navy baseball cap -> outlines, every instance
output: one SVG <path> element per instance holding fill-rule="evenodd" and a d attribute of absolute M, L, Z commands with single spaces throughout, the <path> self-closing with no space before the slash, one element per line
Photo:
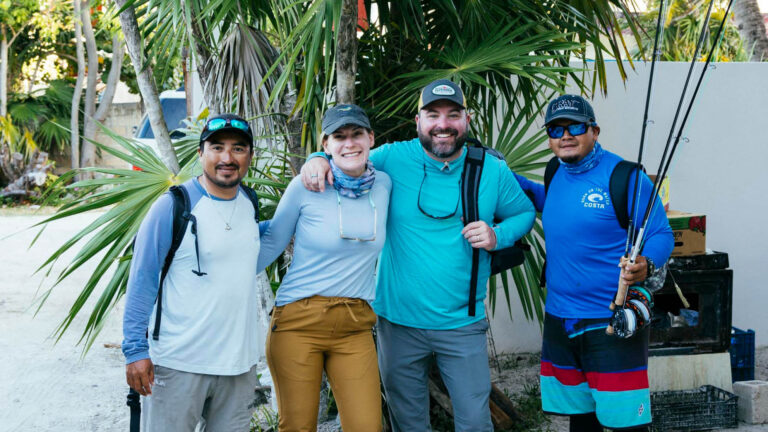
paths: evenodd
<path fill-rule="evenodd" d="M 596 122 L 595 114 L 593 109 L 587 100 L 580 96 L 576 95 L 565 94 L 551 101 L 548 106 L 545 117 L 545 126 L 550 124 L 552 121 L 560 119 L 570 119 L 578 122 L 591 123 Z"/>
<path fill-rule="evenodd" d="M 369 130 L 372 130 L 369 119 L 364 110 L 358 106 L 353 104 L 341 104 L 328 109 L 325 113 L 322 120 L 322 132 L 326 135 L 330 135 L 337 130 L 346 125 L 354 125 L 363 127 Z"/>
<path fill-rule="evenodd" d="M 418 106 L 420 110 L 431 103 L 440 100 L 447 100 L 452 102 L 465 108 L 467 108 L 465 97 L 460 87 L 455 83 L 446 79 L 439 79 L 429 84 L 422 90 Z"/>
<path fill-rule="evenodd" d="M 222 114 L 216 116 L 210 117 L 207 121 L 200 136 L 200 146 L 202 147 L 205 141 L 209 140 L 212 135 L 219 132 L 226 131 L 237 133 L 246 139 L 246 143 L 252 147 L 253 147 L 253 135 L 249 124 L 246 120 L 239 116 L 234 114 Z"/>

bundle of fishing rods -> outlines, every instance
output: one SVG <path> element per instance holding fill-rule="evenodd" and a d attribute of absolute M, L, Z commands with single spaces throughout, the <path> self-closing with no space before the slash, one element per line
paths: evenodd
<path fill-rule="evenodd" d="M 680 141 L 688 141 L 682 138 L 682 134 L 699 90 L 714 53 L 721 39 L 733 0 L 729 0 L 717 33 L 707 55 L 704 66 L 701 70 L 679 126 L 677 124 L 684 103 L 695 65 L 698 61 L 699 54 L 707 37 L 710 17 L 715 0 L 710 0 L 707 11 L 690 64 L 684 84 L 659 164 L 645 211 L 641 220 L 637 221 L 638 211 L 638 202 L 640 198 L 639 183 L 639 173 L 635 176 L 632 197 L 631 210 L 629 214 L 628 232 L 623 261 L 634 264 L 644 245 L 644 235 L 649 220 L 657 208 L 657 197 L 663 181 L 666 176 Z M 663 34 L 663 21 L 665 2 L 661 0 L 659 8 L 647 92 L 645 103 L 644 114 L 637 161 L 638 171 L 642 168 L 643 154 L 647 127 L 649 123 L 648 116 L 656 61 L 661 53 L 659 49 L 660 40 Z M 611 310 L 625 307 L 628 286 L 620 280 L 617 293 L 613 302 L 610 306 Z M 613 335 L 613 329 L 610 325 L 605 331 Z M 677 133 L 673 133 L 677 125 Z"/>

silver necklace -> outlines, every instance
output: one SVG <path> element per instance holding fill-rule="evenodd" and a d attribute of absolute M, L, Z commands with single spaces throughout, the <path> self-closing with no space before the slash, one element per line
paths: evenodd
<path fill-rule="evenodd" d="M 231 222 L 237 207 L 239 190 L 238 191 L 235 196 L 235 201 L 230 215 L 228 220 L 224 218 L 223 214 L 221 213 L 214 200 L 208 191 L 206 186 L 201 183 L 206 194 L 211 201 L 214 209 L 224 222 L 226 231 L 231 231 Z"/>

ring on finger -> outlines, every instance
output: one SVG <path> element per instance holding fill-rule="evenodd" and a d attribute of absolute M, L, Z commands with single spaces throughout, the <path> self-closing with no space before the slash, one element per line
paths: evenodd
<path fill-rule="evenodd" d="M 318 174 L 311 174 L 310 177 L 313 178 L 314 178 L 318 177 Z"/>

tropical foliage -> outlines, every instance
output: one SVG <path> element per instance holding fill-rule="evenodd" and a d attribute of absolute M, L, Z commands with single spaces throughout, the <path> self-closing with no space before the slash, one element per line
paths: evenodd
<path fill-rule="evenodd" d="M 455 1 L 427 0 L 417 2 L 409 0 L 383 2 L 364 0 L 359 23 L 356 86 L 357 102 L 370 113 L 379 143 L 412 137 L 419 89 L 436 78 L 447 78 L 462 83 L 473 115 L 472 134 L 503 152 L 512 168 L 535 178 L 547 152 L 539 149 L 545 137 L 533 120 L 551 94 L 561 91 L 568 76 L 590 92 L 592 83 L 581 83 L 579 71 L 570 68 L 569 59 L 585 55 L 587 42 L 595 48 L 595 81 L 604 91 L 605 55 L 620 59 L 628 53 L 615 10 L 627 11 L 623 0 L 536 2 L 524 0 Z M 189 0 L 132 0 L 122 7 L 136 9 L 148 60 L 157 64 L 176 57 L 186 46 L 194 56 L 205 87 L 205 102 L 212 111 L 236 111 L 248 115 L 260 137 L 257 161 L 248 180 L 256 184 L 267 209 L 274 205 L 301 162 L 297 153 L 305 154 L 318 148 L 319 121 L 326 108 L 335 102 L 337 38 L 341 7 L 338 1 L 295 2 L 291 0 Z M 175 176 L 156 156 L 126 139 L 115 137 L 126 151 L 104 149 L 143 171 L 90 169 L 109 176 L 72 185 L 94 191 L 63 208 L 51 221 L 97 208 L 109 210 L 63 246 L 40 269 L 47 270 L 62 253 L 84 241 L 76 258 L 57 276 L 56 284 L 88 260 L 99 259 L 97 267 L 58 333 L 65 331 L 104 278 L 108 280 L 82 334 L 87 346 L 92 342 L 104 318 L 125 291 L 131 240 L 150 204 L 172 184 L 183 181 L 195 172 L 195 132 L 200 120 L 188 122 L 188 137 L 175 145 L 183 170 Z M 541 317 L 543 293 L 538 287 L 539 260 L 529 259 L 525 268 L 511 273 L 528 318 Z M 533 245 L 531 257 L 543 255 L 539 226 L 528 241 Z M 280 280 L 280 265 L 269 269 L 275 280 Z M 509 302 L 509 275 L 504 275 L 503 284 Z M 633 20 L 629 19 L 627 27 L 637 35 Z"/>
<path fill-rule="evenodd" d="M 665 1 L 664 16 L 663 42 L 660 48 L 660 61 L 691 61 L 703 26 L 707 35 L 703 47 L 699 50 L 698 58 L 703 61 L 712 45 L 719 43 L 715 39 L 727 5 L 728 0 L 716 0 L 709 19 L 705 22 L 709 0 L 675 0 Z M 712 61 L 717 62 L 748 61 L 751 54 L 745 47 L 736 26 L 730 17 L 726 22 L 726 27 L 720 39 L 719 46 Z M 642 36 L 642 49 L 633 49 L 633 57 L 642 58 L 645 53 L 651 53 L 656 32 L 656 19 L 659 12 L 660 0 L 655 0 L 651 2 L 652 9 L 636 18 L 643 31 Z"/>

